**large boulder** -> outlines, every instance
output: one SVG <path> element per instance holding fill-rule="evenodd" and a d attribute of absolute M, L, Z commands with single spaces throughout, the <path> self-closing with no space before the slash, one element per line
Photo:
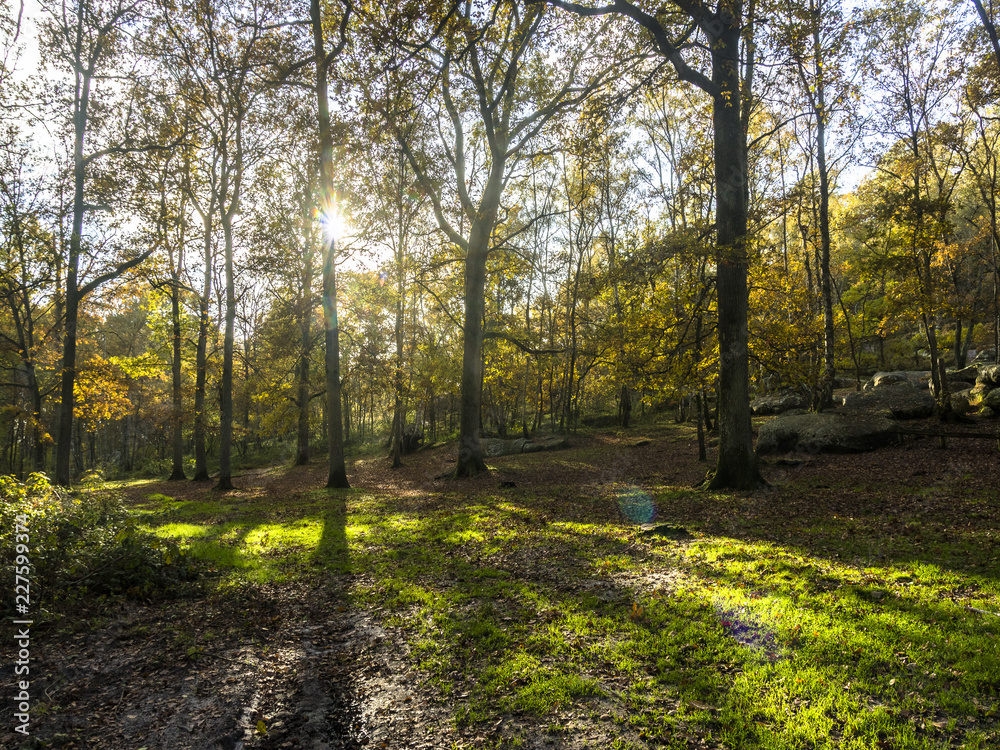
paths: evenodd
<path fill-rule="evenodd" d="M 909 384 L 917 388 L 926 388 L 931 379 L 931 375 L 930 371 L 893 371 L 889 372 L 878 372 L 869 379 L 864 386 L 864 390 L 868 391 L 879 388 L 905 383 Z"/>
<path fill-rule="evenodd" d="M 970 381 L 953 379 L 949 375 L 948 384 L 949 392 L 959 392 L 971 389 L 974 385 L 974 381 Z"/>
<path fill-rule="evenodd" d="M 951 402 L 952 410 L 960 414 L 964 414 L 973 411 L 971 389 L 965 389 L 951 394 Z"/>
<path fill-rule="evenodd" d="M 948 370 L 946 373 L 949 383 L 964 382 L 974 383 L 978 377 L 979 371 L 979 367 L 971 364 L 963 368 L 956 370 Z"/>
<path fill-rule="evenodd" d="M 934 399 L 926 389 L 916 387 L 908 382 L 895 382 L 894 384 L 877 386 L 871 390 L 846 394 L 843 400 L 843 406 L 846 411 L 882 416 L 894 419 L 917 419 L 933 416 L 935 405 Z"/>
<path fill-rule="evenodd" d="M 1000 412 L 1000 388 L 994 388 L 987 393 L 981 402 L 981 406 L 989 408 L 996 412 Z"/>
<path fill-rule="evenodd" d="M 875 416 L 869 417 L 853 416 L 830 412 L 780 415 L 762 425 L 758 433 L 757 450 L 760 454 L 796 451 L 810 453 L 853 453 L 874 450 L 896 440 L 896 424 L 890 419 Z"/>
<path fill-rule="evenodd" d="M 490 438 L 482 439 L 481 444 L 483 452 L 486 457 L 495 457 L 569 448 L 571 443 L 564 437 L 554 436 L 555 437 L 539 438 L 535 440 L 523 438 L 512 439 Z"/>
<path fill-rule="evenodd" d="M 976 386 L 982 385 L 989 389 L 1000 388 L 1000 365 L 983 365 L 978 367 L 978 375 L 976 379 Z"/>
<path fill-rule="evenodd" d="M 800 390 L 792 389 L 783 389 L 777 393 L 759 397 L 753 400 L 750 405 L 754 415 L 770 415 L 783 413 L 793 409 L 799 409 L 808 408 L 809 404 L 808 399 Z"/>

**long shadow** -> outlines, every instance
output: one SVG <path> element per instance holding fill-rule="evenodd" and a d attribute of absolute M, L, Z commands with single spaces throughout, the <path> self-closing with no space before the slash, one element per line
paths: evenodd
<path fill-rule="evenodd" d="M 356 684 L 365 666 L 354 651 L 351 637 L 353 614 L 350 610 L 350 551 L 346 532 L 348 492 L 322 490 L 307 494 L 320 501 L 321 537 L 308 557 L 308 565 L 316 570 L 320 581 L 314 582 L 305 610 L 309 624 L 304 627 L 301 662 L 298 667 L 298 686 L 293 695 L 286 695 L 280 710 L 289 715 L 280 730 L 269 734 L 267 747 L 284 747 L 294 736 L 299 744 L 328 743 L 332 746 L 358 750 L 370 742 L 363 714 L 363 698 Z"/>
<path fill-rule="evenodd" d="M 476 553 L 477 541 L 461 541 L 476 529 L 469 512 L 476 511 L 453 497 L 443 505 L 455 505 L 457 513 L 440 507 L 419 521 L 409 539 L 391 541 L 388 525 L 396 510 L 387 502 L 381 524 L 388 533 L 375 539 L 398 563 L 384 590 L 398 608 L 423 606 L 433 611 L 435 626 L 455 635 L 439 658 L 470 678 L 501 670 L 503 660 L 530 649 L 523 641 L 534 627 L 522 625 L 531 613 L 562 608 L 602 615 L 635 602 L 636 591 L 605 580 L 601 597 L 560 584 L 560 580 L 583 581 L 600 577 L 587 553 L 595 551 L 582 534 L 563 527 L 557 537 L 547 536 L 545 554 L 534 568 L 517 563 L 518 540 L 506 541 L 501 552 Z M 1000 688 L 987 663 L 996 656 L 976 656 L 973 628 L 939 625 L 956 620 L 956 607 L 946 602 L 923 601 L 886 595 L 876 583 L 854 583 L 829 607 L 828 624 L 804 640 L 789 626 L 777 627 L 785 649 L 771 668 L 777 673 L 795 674 L 793 653 L 808 648 L 818 668 L 851 673 L 859 682 L 854 691 L 845 691 L 839 710 L 859 716 L 853 735 L 877 742 L 886 727 L 902 733 L 910 731 L 904 719 L 923 680 L 948 679 L 941 711 L 963 712 L 962 702 L 970 689 L 995 698 Z M 925 536 L 926 544 L 880 544 L 877 499 L 862 499 L 874 528 L 867 528 L 864 515 L 845 520 L 836 504 L 789 512 L 781 524 L 738 523 L 734 533 L 732 516 L 756 500 L 671 490 L 662 503 L 654 492 L 625 488 L 625 500 L 617 517 L 609 507 L 594 507 L 600 520 L 623 523 L 633 515 L 672 521 L 717 535 L 716 543 L 725 545 L 725 537 L 782 546 L 834 566 L 850 566 L 848 558 L 869 553 L 865 568 L 882 568 L 887 575 L 897 565 L 922 564 L 995 582 L 999 570 L 976 568 L 962 551 L 982 530 Z M 767 732 L 755 723 L 769 719 L 754 708 L 755 695 L 737 691 L 732 681 L 705 678 L 716 666 L 707 662 L 725 652 L 737 660 L 764 658 L 753 646 L 744 649 L 721 611 L 712 609 L 709 596 L 708 609 L 697 614 L 699 629 L 684 634 L 700 645 L 681 658 L 660 629 L 692 612 L 673 603 L 651 604 L 645 621 L 664 658 L 652 657 L 657 677 L 694 696 L 705 690 L 730 705 L 720 714 L 738 725 L 746 741 L 765 743 Z M 500 494 L 484 501 L 503 522 L 526 533 L 554 520 L 581 521 L 587 510 L 569 509 L 561 503 Z M 694 569 L 706 581 L 741 591 L 752 591 L 755 582 L 705 564 Z M 865 687 L 865 681 L 897 681 L 899 716 L 865 703 L 881 696 L 879 689 Z M 599 552 L 608 557 L 634 551 L 628 542 L 605 538 Z M 792 602 L 798 594 L 795 584 L 768 592 L 771 598 Z M 392 578 L 406 578 L 405 571 L 429 571 L 409 590 Z M 433 608 L 431 603 L 434 593 L 451 595 L 450 609 Z M 911 662 L 903 663 L 893 645 L 910 644 Z M 809 576 L 803 571 L 789 568 L 790 581 L 801 583 Z M 844 633 L 865 632 L 845 651 Z M 975 669 L 977 658 L 986 666 L 975 675 L 961 676 Z M 702 686 L 689 673 L 702 669 Z M 556 518 L 542 518 L 539 505 Z M 513 681 L 533 678 L 511 673 Z M 798 528 L 788 527 L 789 517 L 798 522 Z M 877 600 L 880 612 L 867 605 Z"/>

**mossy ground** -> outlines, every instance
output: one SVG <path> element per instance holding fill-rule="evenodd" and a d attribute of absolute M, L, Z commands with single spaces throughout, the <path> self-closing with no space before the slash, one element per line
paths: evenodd
<path fill-rule="evenodd" d="M 435 480 L 450 457 L 441 449 L 413 456 L 395 473 L 381 456 L 355 461 L 350 491 L 319 490 L 322 466 L 272 470 L 243 478 L 244 489 L 226 494 L 187 484 L 143 485 L 132 490 L 135 511 L 150 530 L 188 546 L 216 575 L 208 580 L 217 597 L 251 584 L 282 587 L 308 581 L 337 582 L 347 610 L 367 612 L 398 636 L 418 679 L 445 703 L 460 746 L 531 747 L 543 740 L 560 747 L 722 747 L 742 750 L 807 748 L 906 749 L 1000 747 L 1000 549 L 1000 501 L 993 486 L 997 458 L 960 445 L 941 452 L 931 440 L 863 456 L 818 456 L 764 467 L 772 489 L 750 494 L 707 493 L 690 487 L 703 473 L 688 425 L 650 424 L 628 433 L 579 436 L 569 451 L 493 459 L 491 475 L 471 480 Z M 665 522 L 688 533 L 645 533 L 645 522 Z"/>
<path fill-rule="evenodd" d="M 976 479 L 970 456 L 939 453 L 940 473 L 929 465 L 903 485 L 872 474 L 870 457 L 815 458 L 791 470 L 769 467 L 774 489 L 754 494 L 705 494 L 675 481 L 698 469 L 669 455 L 692 450 L 689 428 L 647 425 L 643 434 L 582 439 L 566 452 L 496 459 L 491 477 L 471 482 L 427 482 L 430 471 L 397 477 L 381 489 L 323 490 L 179 501 L 149 494 L 138 507 L 150 529 L 184 543 L 232 579 L 283 581 L 326 571 L 350 581 L 350 606 L 376 611 L 387 624 L 402 626 L 418 669 L 452 705 L 457 726 L 491 727 L 508 716 L 533 716 L 555 737 L 566 737 L 590 722 L 613 722 L 619 746 L 689 746 L 692 741 L 730 748 L 990 748 L 1000 746 L 1000 616 L 997 535 L 1000 500 Z M 644 534 L 637 523 L 655 519 L 681 525 L 692 535 L 682 540 Z M 501 742 L 515 746 L 530 738 L 507 736 Z M 518 486 L 498 490 L 501 478 Z"/>

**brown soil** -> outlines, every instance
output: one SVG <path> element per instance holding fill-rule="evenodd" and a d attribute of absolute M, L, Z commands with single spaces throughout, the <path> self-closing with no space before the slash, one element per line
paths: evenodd
<path fill-rule="evenodd" d="M 350 576 L 316 578 L 284 586 L 248 586 L 199 598 L 95 607 L 71 621 L 32 632 L 30 747 L 97 748 L 111 750 L 278 748 L 475 748 L 516 732 L 528 746 L 609 747 L 613 725 L 579 726 L 572 736 L 554 739 L 543 731 L 551 717 L 535 720 L 512 716 L 492 727 L 456 730 L 449 703 L 423 682 L 401 633 L 386 627 L 377 611 L 352 611 L 344 604 Z M 963 529 L 974 523 L 1000 528 L 997 503 L 979 508 L 974 520 L 958 497 L 995 497 L 1000 458 L 995 441 L 952 439 L 944 451 L 936 438 L 908 438 L 900 445 L 869 454 L 794 456 L 768 459 L 763 471 L 772 488 L 738 496 L 726 504 L 702 493 L 674 503 L 660 515 L 708 534 L 772 538 L 795 544 L 813 519 L 854 514 L 890 536 L 910 516 Z M 437 480 L 454 458 L 450 448 L 435 448 L 407 458 L 405 467 L 394 471 L 383 458 L 357 459 L 348 468 L 352 486 L 376 489 L 407 503 L 418 503 L 429 493 L 443 490 L 466 498 L 511 482 L 511 491 L 537 497 L 539 514 L 579 515 L 580 492 L 609 500 L 587 507 L 610 522 L 625 523 L 614 501 L 625 489 L 639 487 L 653 494 L 665 486 L 693 486 L 704 477 L 707 466 L 697 461 L 691 434 L 643 432 L 640 425 L 625 436 L 613 432 L 574 440 L 571 450 L 513 463 L 514 456 L 491 460 L 497 472 L 471 480 Z M 238 476 L 235 496 L 275 493 L 287 496 L 323 486 L 326 466 L 316 465 L 285 471 L 261 470 Z M 165 483 L 141 486 L 141 495 L 157 492 L 192 500 L 210 491 L 211 484 Z M 19 747 L 23 736 L 12 733 L 11 700 L 0 707 L 4 747 Z M 14 660 L 6 638 L 0 656 L 6 666 Z M 268 727 L 266 737 L 256 732 L 259 719 Z M 967 429 L 996 429 L 987 422 Z"/>

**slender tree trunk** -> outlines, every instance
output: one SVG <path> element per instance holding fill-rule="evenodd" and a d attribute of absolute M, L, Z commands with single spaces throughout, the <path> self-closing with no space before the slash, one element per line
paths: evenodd
<path fill-rule="evenodd" d="M 28 382 L 32 405 L 32 435 L 33 451 L 32 466 L 34 472 L 43 472 L 45 467 L 45 442 L 43 437 L 42 414 L 43 399 L 40 386 L 35 372 L 34 363 L 31 363 L 28 369 Z"/>
<path fill-rule="evenodd" d="M 56 483 L 63 486 L 69 486 L 71 482 L 71 463 L 72 455 L 77 332 L 80 299 L 78 285 L 79 258 L 81 250 L 84 207 L 84 189 L 86 177 L 86 164 L 83 154 L 84 141 L 88 120 L 91 76 L 89 71 L 77 71 L 77 81 L 76 110 L 74 114 L 74 192 L 72 226 L 69 257 L 66 268 L 65 315 L 59 414 L 59 440 L 56 453 Z"/>
<path fill-rule="evenodd" d="M 183 420 L 181 352 L 182 348 L 180 313 L 180 280 L 175 272 L 171 287 L 172 350 L 172 470 L 169 481 L 186 480 L 183 467 Z"/>
<path fill-rule="evenodd" d="M 75 368 L 76 357 L 78 301 L 75 292 L 67 288 L 65 328 L 63 343 L 62 373 L 60 394 L 59 427 L 59 438 L 56 455 L 56 483 L 63 486 L 69 486 L 71 482 L 71 462 L 73 433 L 72 429 L 73 423 Z M 67 276 L 72 277 L 74 285 L 76 273 L 71 271 Z"/>
<path fill-rule="evenodd" d="M 300 350 L 298 366 L 298 405 L 297 444 L 295 465 L 307 465 L 310 460 L 309 438 L 310 434 L 310 401 L 312 342 L 312 293 L 311 289 L 312 279 L 312 269 L 311 252 L 307 252 L 302 294 L 303 305 L 300 311 Z"/>
<path fill-rule="evenodd" d="M 231 461 L 233 428 L 233 378 L 234 356 L 234 328 L 236 312 L 235 285 L 233 262 L 233 246 L 232 221 L 229 210 L 222 213 L 222 222 L 225 245 L 226 315 L 225 324 L 220 419 L 220 470 L 217 490 L 233 490 Z M 233 195 L 234 203 L 237 197 Z"/>
<path fill-rule="evenodd" d="M 405 158 L 400 148 L 398 161 L 399 179 L 397 201 L 396 273 L 397 291 L 394 332 L 396 348 L 393 379 L 394 397 L 392 440 L 392 468 L 398 468 L 403 464 L 401 459 L 405 416 L 403 405 L 403 339 L 405 263 L 406 255 L 405 250 L 406 244 L 402 195 L 405 188 Z"/>
<path fill-rule="evenodd" d="M 821 289 L 824 325 L 824 350 L 823 373 L 817 407 L 817 411 L 833 407 L 833 394 L 836 374 L 835 361 L 835 331 L 834 327 L 832 282 L 830 265 L 831 247 L 829 212 L 829 173 L 826 157 L 826 120 L 827 116 L 823 86 L 820 85 L 817 94 L 818 107 L 817 118 L 817 162 L 819 173 L 820 203 L 819 208 L 820 246 L 820 265 Z M 817 30 L 814 45 L 819 56 L 819 42 Z"/>
<path fill-rule="evenodd" d="M 960 369 L 966 366 L 966 351 L 964 345 L 963 332 L 963 328 L 961 319 L 956 319 L 956 328 L 954 344 L 954 351 L 955 365 L 956 369 Z"/>
<path fill-rule="evenodd" d="M 196 355 L 196 378 L 194 411 L 195 472 L 192 481 L 208 481 L 210 478 L 207 466 L 206 426 L 207 376 L 207 351 L 210 319 L 209 315 L 211 295 L 213 256 L 212 249 L 211 212 L 202 215 L 204 227 L 204 271 L 202 292 L 199 298 L 199 325 Z"/>
<path fill-rule="evenodd" d="M 326 395 L 329 467 L 327 488 L 349 488 L 349 484 L 346 473 L 342 411 L 339 340 L 339 322 L 337 316 L 336 257 L 336 238 L 324 236 L 323 273 L 323 301 L 325 336 Z M 326 46 L 324 41 L 320 0 L 311 0 L 310 8 L 315 60 L 321 196 L 321 207 L 329 211 L 334 207 L 333 158 L 333 141 L 329 105 Z"/>

